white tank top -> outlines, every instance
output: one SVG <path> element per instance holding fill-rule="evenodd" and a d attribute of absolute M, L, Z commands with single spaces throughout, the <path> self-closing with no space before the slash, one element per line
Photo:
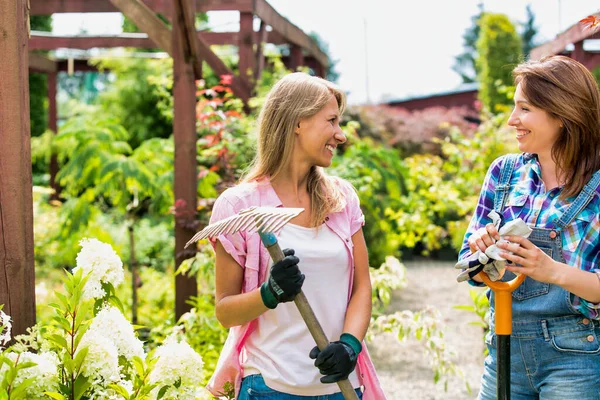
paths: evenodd
<path fill-rule="evenodd" d="M 244 375 L 262 374 L 267 386 L 278 391 L 295 395 L 316 396 L 339 392 L 338 384 L 324 384 L 319 381 L 322 376 L 308 355 L 310 351 L 316 344 L 296 307 L 294 302 L 280 303 L 274 310 L 270 310 L 259 316 L 257 326 L 245 342 L 245 356 L 242 363 Z M 349 259 L 345 245 L 339 237 L 324 224 L 318 228 L 308 228 L 288 223 L 279 234 L 278 241 L 281 248 L 293 248 L 300 260 L 299 268 L 306 277 L 302 288 L 329 341 L 337 341 L 342 334 L 348 302 L 350 275 Z M 359 387 L 359 381 L 355 371 L 348 377 L 354 388 Z"/>

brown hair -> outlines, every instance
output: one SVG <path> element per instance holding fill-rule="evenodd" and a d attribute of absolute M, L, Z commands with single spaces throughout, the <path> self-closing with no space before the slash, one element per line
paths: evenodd
<path fill-rule="evenodd" d="M 342 114 L 346 106 L 345 94 L 334 84 L 326 80 L 300 72 L 287 74 L 275 84 L 267 96 L 258 118 L 258 129 L 257 152 L 249 171 L 241 181 L 247 182 L 256 180 L 266 177 L 273 179 L 283 170 L 286 160 L 291 159 L 295 138 L 295 128 L 299 121 L 312 117 L 323 109 L 333 94 L 337 101 L 340 114 Z M 334 178 L 328 177 L 321 167 L 313 166 L 310 171 L 307 182 L 311 203 L 311 225 L 315 227 L 321 225 L 329 213 L 342 210 L 345 205 L 344 196 L 340 189 L 334 182 Z"/>
<path fill-rule="evenodd" d="M 557 170 L 565 185 L 560 197 L 565 198 L 577 195 L 600 167 L 600 97 L 597 82 L 588 69 L 580 63 L 568 57 L 562 56 L 549 56 L 537 61 L 530 61 L 517 66 L 513 71 L 515 85 L 520 84 L 525 97 L 534 106 L 544 110 L 561 121 L 563 126 L 552 149 L 552 157 L 557 166 Z"/>

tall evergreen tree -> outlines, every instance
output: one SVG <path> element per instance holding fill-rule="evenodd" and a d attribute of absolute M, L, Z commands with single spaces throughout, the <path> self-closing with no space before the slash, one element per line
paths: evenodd
<path fill-rule="evenodd" d="M 480 34 L 480 20 L 484 11 L 482 2 L 479 5 L 479 13 L 472 17 L 472 24 L 465 32 L 463 36 L 464 44 L 464 52 L 455 57 L 455 65 L 451 68 L 460 75 L 464 83 L 471 83 L 477 80 L 478 68 L 476 64 L 477 54 L 476 44 Z M 525 22 L 519 24 L 521 27 L 521 37 L 523 45 L 522 51 L 525 58 L 529 58 L 530 51 L 537 46 L 535 38 L 538 32 L 538 29 L 535 24 L 535 15 L 529 3 L 526 7 L 527 18 Z"/>
<path fill-rule="evenodd" d="M 532 10 L 529 3 L 526 8 L 527 18 L 526 22 L 522 23 L 522 31 L 521 36 L 523 44 L 523 48 L 522 49 L 524 58 L 528 60 L 531 50 L 537 46 L 535 37 L 539 31 L 535 25 L 535 15 Z"/>
<path fill-rule="evenodd" d="M 455 63 L 452 69 L 460 75 L 464 83 L 471 83 L 476 81 L 477 75 L 476 56 L 477 58 L 476 45 L 480 31 L 480 26 L 479 22 L 483 12 L 483 3 L 479 3 L 479 13 L 471 18 L 472 24 L 465 32 L 463 36 L 464 44 L 464 52 L 455 57 Z"/>
<path fill-rule="evenodd" d="M 479 88 L 479 98 L 485 109 L 493 113 L 506 111 L 512 103 L 507 94 L 507 88 L 513 86 L 512 70 L 522 59 L 522 41 L 513 24 L 505 14 L 484 13 L 480 21 L 481 27 L 480 37 L 477 43 L 477 60 Z"/>

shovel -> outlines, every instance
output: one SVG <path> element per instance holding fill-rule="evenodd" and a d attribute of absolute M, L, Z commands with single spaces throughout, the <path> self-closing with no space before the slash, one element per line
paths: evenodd
<path fill-rule="evenodd" d="M 512 292 L 518 288 L 527 276 L 520 274 L 509 282 L 491 281 L 485 271 L 479 274 L 483 281 L 495 294 L 495 332 L 497 336 L 497 342 L 496 346 L 497 354 L 497 400 L 510 400 L 510 339 L 512 332 Z"/>
<path fill-rule="evenodd" d="M 231 234 L 242 231 L 248 232 L 257 230 L 273 261 L 277 262 L 285 257 L 274 234 L 293 218 L 300 214 L 305 209 L 301 208 L 252 207 L 242 210 L 237 214 L 207 226 L 192 237 L 187 243 L 185 247 L 201 239 L 217 237 L 222 234 Z M 321 351 L 327 346 L 329 342 L 304 293 L 302 291 L 296 295 L 294 301 L 310 333 Z M 359 400 L 357 395 L 349 380 L 345 379 L 337 382 L 345 400 Z"/>

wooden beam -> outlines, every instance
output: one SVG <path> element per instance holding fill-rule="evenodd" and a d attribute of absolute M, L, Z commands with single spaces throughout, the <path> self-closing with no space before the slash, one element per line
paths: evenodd
<path fill-rule="evenodd" d="M 214 72 L 218 75 L 232 75 L 233 79 L 230 86 L 235 95 L 241 99 L 245 104 L 249 99 L 251 90 L 249 85 L 243 77 L 234 75 L 233 73 L 216 54 L 212 51 L 207 43 L 200 37 L 199 37 L 196 43 L 197 45 L 198 62 L 205 60 Z"/>
<path fill-rule="evenodd" d="M 585 39 L 591 38 L 595 34 L 595 29 L 589 29 L 580 23 L 576 23 L 562 33 L 558 34 L 556 38 L 541 45 L 531 50 L 530 59 L 533 60 L 538 60 L 545 56 L 559 54 L 565 49 L 567 45 L 577 43 Z M 600 12 L 592 15 L 600 18 Z"/>
<path fill-rule="evenodd" d="M 175 259 L 177 268 L 183 260 L 194 255 L 185 251 L 184 247 L 187 242 L 195 233 L 193 229 L 197 202 L 197 139 L 195 114 L 196 110 L 196 90 L 193 65 L 191 57 L 186 57 L 184 44 L 187 40 L 185 30 L 180 25 L 182 21 L 176 15 L 184 15 L 181 6 L 190 7 L 188 0 L 183 0 L 184 4 L 180 4 L 180 0 L 173 0 L 175 5 L 173 22 L 172 37 L 174 115 L 173 126 L 175 147 L 174 164 L 174 188 L 175 204 L 186 204 L 177 211 L 183 214 L 176 215 L 175 234 Z M 197 295 L 197 283 L 195 279 L 179 273 L 175 278 L 176 295 L 175 308 L 175 321 L 192 308 L 186 303 L 189 298 Z"/>
<path fill-rule="evenodd" d="M 151 39 L 172 56 L 172 44 L 171 40 L 164 41 L 171 35 L 170 28 L 162 21 L 146 6 L 138 0 L 109 0 L 116 6 L 118 6 L 122 13 L 129 18 L 141 29 L 146 32 Z M 236 76 L 210 48 L 208 44 L 198 36 L 196 43 L 196 50 L 197 58 L 194 59 L 194 63 L 201 64 L 194 68 L 200 72 L 202 60 L 205 60 L 217 75 L 232 75 L 234 77 L 231 88 L 235 95 L 242 99 L 245 103 L 249 100 L 250 92 L 249 85 L 238 76 Z"/>
<path fill-rule="evenodd" d="M 29 69 L 36 72 L 49 73 L 54 73 L 58 70 L 55 62 L 42 55 L 38 54 L 39 53 L 29 52 Z"/>
<path fill-rule="evenodd" d="M 49 15 L 55 13 L 79 13 L 102 12 L 119 12 L 118 8 L 108 0 L 30 0 L 31 8 L 31 15 Z M 254 9 L 252 0 L 195 0 L 196 9 L 198 12 L 219 11 L 241 11 L 250 12 Z M 160 13 L 166 15 L 171 15 L 172 5 L 172 0 L 144 0 L 143 2 L 156 13 Z"/>
<path fill-rule="evenodd" d="M 306 50 L 323 66 L 327 67 L 329 62 L 326 54 L 321 51 L 315 41 L 300 29 L 278 13 L 266 0 L 255 0 L 255 10 L 254 14 L 264 21 L 291 43 L 297 45 Z"/>
<path fill-rule="evenodd" d="M 103 36 L 92 36 L 88 35 L 70 36 L 63 36 L 44 33 L 37 31 L 32 31 L 29 41 L 29 50 L 43 50 L 47 51 L 61 48 L 80 49 L 105 48 L 126 47 L 153 49 L 159 47 L 144 33 L 125 33 L 117 35 Z M 208 32 L 204 31 L 196 33 L 210 46 L 215 45 L 238 45 L 241 36 L 240 32 Z M 275 44 L 283 44 L 287 43 L 280 34 L 274 31 L 267 32 L 265 29 L 263 42 Z M 255 32 L 253 43 L 258 43 L 260 39 L 260 32 Z"/>
<path fill-rule="evenodd" d="M 148 37 L 161 49 L 171 54 L 171 48 L 172 44 L 170 31 L 168 27 L 150 8 L 140 1 L 136 0 L 109 0 L 113 5 L 133 22 L 137 26 L 143 31 L 148 34 Z"/>
<path fill-rule="evenodd" d="M 240 13 L 240 33 L 238 45 L 238 53 L 239 55 L 238 68 L 240 76 L 245 79 L 250 80 L 254 79 L 253 73 L 255 68 L 254 63 L 254 52 L 253 48 L 254 44 L 253 17 L 253 13 Z"/>
<path fill-rule="evenodd" d="M 197 48 L 197 33 L 195 27 L 195 9 L 193 0 L 175 0 L 177 4 L 172 15 L 172 20 L 177 19 L 179 23 L 178 26 L 181 31 L 179 34 L 183 41 L 182 42 L 186 62 L 192 62 L 194 73 L 196 79 L 202 79 L 202 60 L 199 56 Z"/>
<path fill-rule="evenodd" d="M 36 321 L 33 231 L 33 214 L 29 100 L 27 39 L 29 18 L 27 0 L 1 0 L 0 5 L 0 51 L 3 59 L 0 63 L 0 304 L 4 305 L 3 311 L 13 317 L 12 335 L 25 334 L 27 328 L 34 325 Z"/>
<path fill-rule="evenodd" d="M 58 132 L 58 126 L 57 121 L 58 117 L 57 108 L 57 72 L 51 72 L 47 74 L 47 83 L 48 91 L 47 89 L 48 103 L 48 129 L 52 131 L 56 135 Z M 56 178 L 59 171 L 59 166 L 57 157 L 57 153 L 52 152 L 49 164 L 50 186 L 55 191 L 50 195 L 50 200 L 60 200 L 61 188 Z"/>
<path fill-rule="evenodd" d="M 290 68 L 292 71 L 296 71 L 299 67 L 304 65 L 304 58 L 301 47 L 292 44 L 290 47 Z"/>

